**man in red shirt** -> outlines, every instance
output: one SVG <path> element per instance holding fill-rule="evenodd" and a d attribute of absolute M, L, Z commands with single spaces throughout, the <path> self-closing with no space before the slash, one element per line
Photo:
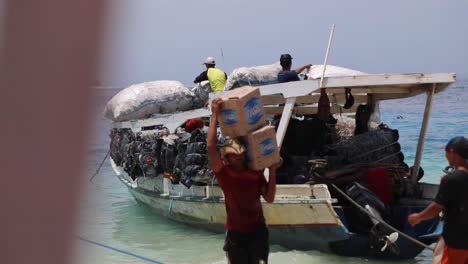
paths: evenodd
<path fill-rule="evenodd" d="M 271 203 L 274 201 L 276 189 L 276 169 L 281 166 L 283 160 L 269 168 L 269 181 L 267 183 L 262 171 L 254 171 L 247 168 L 245 160 L 246 155 L 244 146 L 237 139 L 230 139 L 221 149 L 221 156 L 218 151 L 217 146 L 217 118 L 220 113 L 220 107 L 222 100 L 218 98 L 212 101 L 212 114 L 209 128 L 207 141 L 208 153 L 213 171 L 224 193 L 227 216 L 225 244 L 223 248 L 226 252 L 230 264 L 245 263 L 267 263 L 269 251 L 268 236 L 268 232 L 263 214 L 260 198 L 262 196 L 267 202 Z"/>

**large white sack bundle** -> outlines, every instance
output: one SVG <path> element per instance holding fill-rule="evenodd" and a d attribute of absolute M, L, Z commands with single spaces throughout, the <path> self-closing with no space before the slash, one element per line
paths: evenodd
<path fill-rule="evenodd" d="M 258 86 L 270 84 L 277 83 L 277 75 L 282 69 L 281 65 L 280 66 L 279 62 L 273 64 L 267 65 L 263 65 L 252 67 L 243 67 L 234 69 L 232 73 L 229 75 L 225 86 L 227 91 L 229 90 L 247 85 Z"/>
<path fill-rule="evenodd" d="M 123 121 L 146 118 L 155 113 L 170 113 L 192 109 L 194 94 L 179 81 L 174 81 L 164 80 L 162 81 L 154 81 L 141 83 L 132 85 L 124 89 L 117 94 L 108 102 L 104 111 L 106 117 L 114 121 Z"/>
<path fill-rule="evenodd" d="M 366 73 L 359 71 L 347 68 L 331 65 L 327 65 L 326 68 L 324 77 L 333 77 L 348 76 L 365 75 Z M 313 65 L 307 74 L 308 79 L 317 79 L 321 78 L 323 70 L 324 65 Z"/>
<path fill-rule="evenodd" d="M 194 87 L 190 89 L 192 91 L 194 95 L 193 102 L 193 108 L 197 109 L 202 107 L 206 105 L 208 101 L 209 97 L 209 93 L 212 92 L 210 84 L 208 81 L 202 81 L 201 83 L 197 83 Z"/>

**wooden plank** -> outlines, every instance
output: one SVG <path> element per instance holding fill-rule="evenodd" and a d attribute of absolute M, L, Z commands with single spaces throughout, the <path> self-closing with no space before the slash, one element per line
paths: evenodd
<path fill-rule="evenodd" d="M 411 97 L 424 92 L 430 88 L 425 84 L 406 84 L 402 85 L 369 86 L 355 87 L 350 90 L 355 98 L 355 99 L 361 95 L 366 94 L 371 94 L 382 95 L 391 94 L 391 96 L 381 96 L 381 100 Z M 285 98 L 279 94 L 269 95 L 262 96 L 262 102 L 265 104 L 279 104 L 285 102 Z M 340 102 L 346 100 L 344 99 L 345 89 L 342 87 L 338 87 L 334 88 L 326 88 L 327 92 L 329 96 L 334 94 L 339 98 L 338 101 Z M 320 94 L 311 94 L 313 95 L 298 96 L 296 100 L 297 103 L 304 103 L 317 102 Z M 436 93 L 440 92 L 446 89 L 451 83 L 445 83 L 443 84 L 438 84 L 436 91 Z M 398 94 L 400 96 L 394 96 Z"/>
<path fill-rule="evenodd" d="M 318 109 L 316 105 L 312 106 L 297 106 L 293 108 L 292 113 L 292 114 L 299 115 L 305 115 L 316 114 Z M 358 105 L 359 104 L 355 104 L 349 109 L 345 109 L 336 105 L 331 106 L 331 112 L 332 114 L 339 113 L 355 113 L 357 109 Z M 270 106 L 266 106 L 264 109 L 267 114 L 276 115 L 281 115 L 283 112 L 284 107 L 280 106 L 274 107 Z"/>
<path fill-rule="evenodd" d="M 312 191 L 310 185 L 292 184 L 280 184 L 282 185 L 277 185 L 276 189 L 276 193 L 275 197 L 296 196 L 311 197 L 312 195 Z"/>
<path fill-rule="evenodd" d="M 450 83 L 441 83 L 437 84 L 437 86 L 435 92 L 436 94 L 443 91 L 450 86 Z"/>
<path fill-rule="evenodd" d="M 387 100 L 400 99 L 416 96 L 420 94 L 422 94 L 426 92 L 426 90 L 419 88 L 417 89 L 415 89 L 409 93 L 398 93 L 378 94 L 374 94 L 373 97 L 374 100 L 379 101 Z"/>
<path fill-rule="evenodd" d="M 420 85 L 412 85 L 410 86 L 405 87 L 395 86 L 368 86 L 356 87 L 352 88 L 351 92 L 354 94 L 377 94 L 398 93 L 404 94 L 406 93 L 410 93 L 411 89 L 415 89 Z M 345 93 L 344 88 L 340 87 L 338 88 L 327 88 L 327 93 L 339 94 L 343 94 Z"/>
<path fill-rule="evenodd" d="M 401 85 L 415 85 L 415 87 L 422 84 L 443 83 L 450 84 L 456 81 L 456 77 L 455 73 L 434 73 L 430 74 L 418 73 L 413 74 L 374 74 L 354 76 L 334 77 L 325 78 L 323 86 L 327 89 L 347 87 L 353 88 L 353 92 L 357 93 L 354 89 L 360 88 L 367 89 L 367 87 L 374 88 L 369 90 L 362 90 L 361 92 L 366 93 L 369 91 L 373 93 L 385 93 L 389 86 L 399 86 L 399 89 L 388 93 L 404 92 L 406 88 Z M 259 87 L 262 95 L 266 95 L 281 94 L 285 97 L 292 97 L 303 96 L 311 93 L 318 92 L 319 86 L 319 80 L 308 80 L 306 81 L 291 82 L 285 83 L 268 85 Z"/>
<path fill-rule="evenodd" d="M 281 147 L 289 122 L 294 106 L 295 102 L 295 98 L 294 97 L 292 98 L 288 98 L 286 102 L 285 107 L 281 107 L 281 113 L 279 114 L 282 114 L 280 122 L 278 127 L 276 136 L 277 138 L 277 143 L 279 147 Z"/>
<path fill-rule="evenodd" d="M 263 105 L 280 104 L 284 104 L 286 100 L 283 96 L 279 95 L 269 95 L 267 96 L 262 96 L 261 99 Z M 309 104 L 317 103 L 320 96 L 319 94 L 315 95 L 312 95 L 296 97 L 296 103 L 300 103 Z M 330 101 L 334 103 L 343 104 L 345 103 L 346 99 L 344 94 L 329 94 Z M 362 103 L 366 102 L 367 98 L 366 95 L 353 95 L 354 99 L 356 103 Z"/>
<path fill-rule="evenodd" d="M 418 73 L 413 74 L 374 74 L 354 76 L 328 78 L 323 82 L 325 82 L 324 87 L 348 87 L 371 86 L 384 86 L 393 85 L 416 84 L 439 83 L 452 83 L 456 81 L 455 77 L 455 73 L 436 73 L 430 74 Z"/>

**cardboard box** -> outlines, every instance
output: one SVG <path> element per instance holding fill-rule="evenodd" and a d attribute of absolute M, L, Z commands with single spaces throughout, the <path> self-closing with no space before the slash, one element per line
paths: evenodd
<path fill-rule="evenodd" d="M 221 114 L 218 118 L 218 122 L 220 126 L 222 134 L 229 137 L 234 138 L 247 135 L 248 133 L 252 132 L 266 124 L 265 113 L 260 98 L 260 91 L 257 87 L 244 86 L 244 87 L 232 90 L 222 96 L 223 102 L 221 106 Z"/>
<path fill-rule="evenodd" d="M 272 126 L 266 126 L 257 130 L 242 138 L 247 148 L 247 160 L 249 168 L 255 170 L 261 170 L 270 166 L 276 163 L 280 160 L 280 155 L 278 145 L 277 145 L 275 128 Z"/>

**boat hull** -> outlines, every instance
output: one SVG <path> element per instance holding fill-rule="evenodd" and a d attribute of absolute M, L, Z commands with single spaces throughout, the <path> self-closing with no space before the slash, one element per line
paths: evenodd
<path fill-rule="evenodd" d="M 338 218 L 334 218 L 332 205 L 322 203 L 290 202 L 291 203 L 263 204 L 263 208 L 266 221 L 270 231 L 270 242 L 290 249 L 330 251 L 329 242 L 347 239 L 349 236 L 347 230 L 341 223 Z M 127 184 L 128 190 L 136 200 L 154 209 L 160 214 L 172 220 L 182 223 L 216 232 L 224 232 L 224 224 L 226 220 L 226 214 L 224 201 L 218 197 L 214 198 L 198 197 L 189 197 L 165 195 L 158 192 L 153 192 L 134 186 Z M 301 219 L 306 219 L 310 219 L 301 223 Z M 127 179 L 122 182 L 126 183 Z"/>
<path fill-rule="evenodd" d="M 403 238 L 398 239 L 396 244 L 400 251 L 398 255 L 389 251 L 381 252 L 371 246 L 369 233 L 356 233 L 349 230 L 349 222 L 353 220 L 345 213 L 346 209 L 339 206 L 332 206 L 331 199 L 290 198 L 278 196 L 273 204 L 262 201 L 263 211 L 270 233 L 270 243 L 280 245 L 286 248 L 298 250 L 318 250 L 344 256 L 383 258 L 397 258 L 402 259 L 413 258 L 421 252 L 423 248 Z M 161 177 L 157 177 L 149 179 L 141 177 L 135 182 L 120 168 L 111 162 L 119 180 L 124 183 L 133 197 L 139 202 L 154 209 L 157 213 L 177 222 L 220 233 L 225 231 L 226 213 L 224 200 L 218 186 L 217 193 L 212 186 L 193 186 L 190 190 L 181 185 L 172 185 Z M 393 222 L 407 223 L 401 228 L 403 232 L 428 244 L 435 242 L 441 230 L 438 219 L 413 227 L 409 225 L 405 219 L 410 213 L 422 210 L 424 205 L 395 207 Z"/>

